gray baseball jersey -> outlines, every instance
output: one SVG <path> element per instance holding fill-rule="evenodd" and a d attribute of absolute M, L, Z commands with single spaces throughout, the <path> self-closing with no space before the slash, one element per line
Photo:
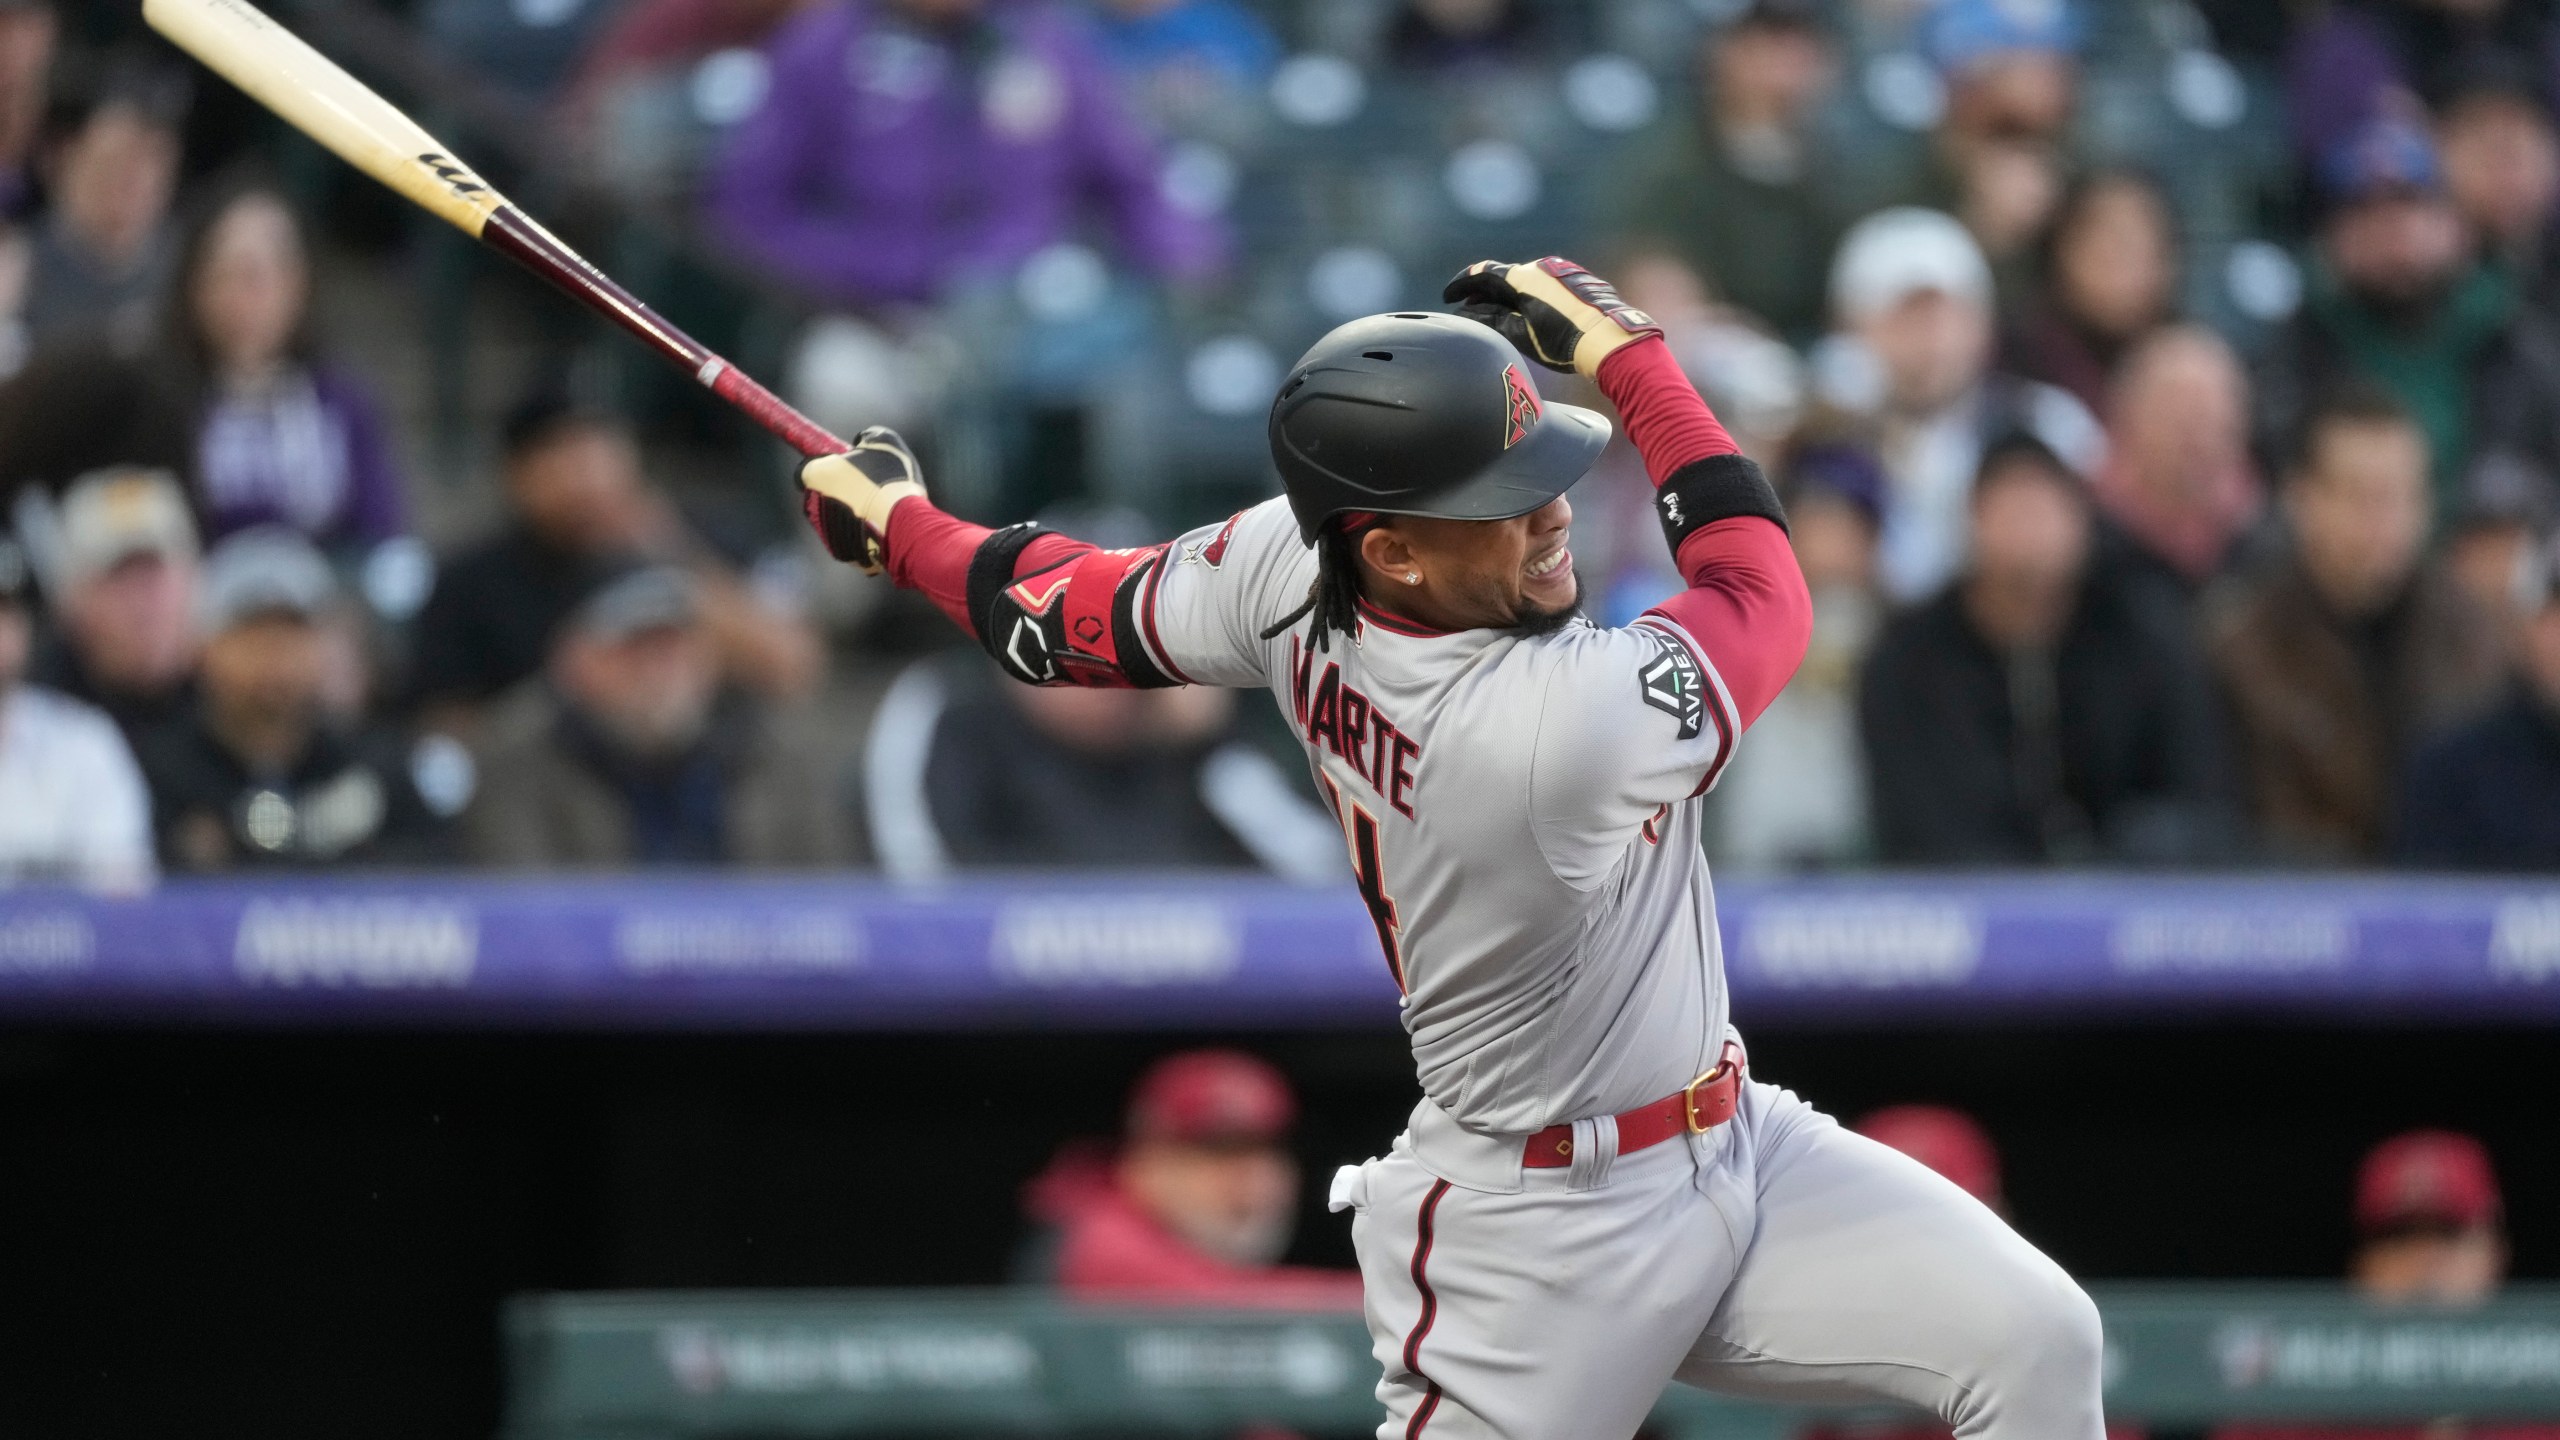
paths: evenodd
<path fill-rule="evenodd" d="M 1309 619 L 1268 640 L 1258 632 L 1303 600 L 1316 568 L 1284 500 L 1273 500 L 1176 542 L 1146 605 L 1141 635 L 1166 673 L 1195 683 L 1268 687 L 1308 752 L 1323 794 L 1342 820 L 1362 891 L 1397 983 L 1424 1093 L 1470 1130 L 1520 1134 L 1571 1119 L 1626 1110 L 1679 1088 L 1712 1063 L 1727 1026 L 1719 940 L 1695 804 L 1729 760 L 1737 737 L 1732 700 L 1695 639 L 1661 615 L 1616 630 L 1579 622 L 1537 637 L 1492 630 L 1439 634 L 1369 609 L 1357 636 L 1314 649 Z"/>

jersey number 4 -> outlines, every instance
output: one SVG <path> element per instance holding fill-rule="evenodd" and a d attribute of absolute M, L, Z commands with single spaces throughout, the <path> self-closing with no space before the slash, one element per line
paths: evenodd
<path fill-rule="evenodd" d="M 1379 823 L 1373 814 L 1355 802 L 1345 803 L 1330 779 L 1323 779 L 1324 786 L 1344 829 L 1350 848 L 1358 890 L 1369 913 L 1389 969 L 1401 995 L 1408 989 L 1401 949 L 1401 931 L 1396 903 L 1387 892 Z"/>

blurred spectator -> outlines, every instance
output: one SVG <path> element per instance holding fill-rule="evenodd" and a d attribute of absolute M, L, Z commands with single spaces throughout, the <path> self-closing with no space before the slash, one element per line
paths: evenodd
<path fill-rule="evenodd" d="M 2227 344 L 2203 326 L 2177 325 L 2154 332 L 2124 356 L 2111 391 L 2108 455 L 2092 488 L 2097 506 L 2111 523 L 2105 539 L 2111 560 L 2186 597 L 2218 575 L 2264 508 L 2263 488 L 2249 451 L 2249 390 L 2247 376 Z"/>
<path fill-rule="evenodd" d="M 2360 1294 L 2379 1305 L 2454 1308 L 2475 1305 L 2494 1296 L 2507 1278 L 2510 1257 L 2500 1190 L 2487 1149 L 2472 1135 L 2421 1128 L 2386 1139 L 2365 1156 L 2356 1176 L 2352 1216 L 2358 1238 L 2348 1275 Z M 2560 1423 L 2502 1422 L 2449 1418 L 2419 1424 L 2395 1425 L 2250 1423 L 2217 1427 L 2211 1440 L 2560 1440 Z"/>
<path fill-rule="evenodd" d="M 2467 226 L 2445 193 L 2438 157 L 2424 131 L 2388 116 L 2364 128 L 2325 158 L 2320 174 L 2333 206 L 2320 231 L 2302 308 L 2271 348 L 2261 369 L 2261 419 L 2271 452 L 2298 422 L 2313 398 L 2350 377 L 2380 385 L 2412 413 L 2427 439 L 2433 480 L 2435 524 L 2448 522 L 2460 505 L 2460 482 L 2472 455 L 2499 448 L 2525 455 L 2548 467 L 2560 462 L 2560 334 L 2522 305 L 2514 281 L 2474 256 Z"/>
<path fill-rule="evenodd" d="M 2294 29 L 2282 56 L 2285 110 L 2299 154 L 2318 158 L 2383 111 L 2408 105 L 2413 97 L 2433 107 L 2444 108 L 2468 76 L 2488 67 L 2533 72 L 2551 63 L 2551 11 L 2538 0 L 2343 0 L 2290 12 Z"/>
<path fill-rule="evenodd" d="M 402 481 L 380 410 L 368 386 L 320 356 L 309 319 L 310 268 L 302 227 L 282 195 L 266 183 L 248 182 L 223 190 L 202 212 L 181 248 L 167 330 L 169 357 L 185 378 L 199 420 L 194 480 L 201 514 L 210 538 L 261 525 L 286 524 L 334 553 L 351 554 L 403 532 Z"/>
<path fill-rule="evenodd" d="M 927 659 L 900 676 L 873 719 L 864 761 L 864 800 L 874 853 L 889 875 L 925 879 L 957 869 L 1040 866 L 1262 868 L 1301 881 L 1334 881 L 1345 873 L 1341 832 L 1272 759 L 1239 734 L 1233 692 L 1205 687 L 1139 690 L 1023 686 L 994 680 L 990 668 L 973 658 L 962 667 Z"/>
<path fill-rule="evenodd" d="M 1871 850 L 1866 764 L 1858 728 L 1858 676 L 1885 616 L 1875 566 L 1884 477 L 1873 456 L 1849 444 L 1808 445 L 1791 461 L 1786 502 L 1791 540 L 1813 598 L 1812 640 L 1795 677 L 1772 703 L 1750 749 L 1737 752 L 1707 811 L 1709 852 L 1718 862 L 1746 870 L 1837 866 L 1865 858 Z"/>
<path fill-rule="evenodd" d="M 184 475 L 194 464 L 193 429 L 187 408 L 158 366 L 120 355 L 102 342 L 73 340 L 49 345 L 0 387 L 0 509 L 11 510 L 30 489 L 51 496 L 85 473 L 114 466 L 133 466 Z"/>
<path fill-rule="evenodd" d="M 2380 852 L 2395 775 L 2415 741 L 2486 701 L 2500 677 L 2500 654 L 2494 627 L 2438 574 L 2423 567 L 2428 501 L 2424 439 L 2411 415 L 2385 394 L 2351 389 L 2326 402 L 2307 419 L 2282 490 L 2282 515 L 2292 543 L 2289 554 L 2211 602 L 2208 647 L 2236 725 L 2236 749 L 2261 840 L 2276 857 L 2329 862 L 2375 858 Z"/>
<path fill-rule="evenodd" d="M 636 443 L 621 421 L 543 393 L 528 400 L 509 417 L 502 438 L 502 463 L 510 516 L 501 532 L 445 562 L 418 620 L 412 688 L 439 727 L 464 727 L 477 706 L 542 669 L 561 621 L 602 577 L 641 557 L 684 564 L 699 581 L 696 599 L 730 678 L 768 697 L 797 697 L 817 683 L 825 659 L 806 617 L 782 611 L 739 580 L 729 564 L 644 477 Z"/>
<path fill-rule="evenodd" d="M 2507 701 L 2484 717 L 2440 737 L 2414 755 L 2401 785 L 2392 854 L 2399 863 L 2441 869 L 2560 872 L 2560 537 L 2520 567 L 2514 616 L 2517 682 Z"/>
<path fill-rule="evenodd" d="M 48 208 L 35 230 L 25 324 L 38 345 L 57 334 L 80 330 L 100 332 L 122 347 L 145 344 L 169 280 L 175 244 L 168 213 L 179 174 L 185 83 L 159 72 L 128 68 L 109 74 L 75 126 L 52 148 L 46 173 Z"/>
<path fill-rule="evenodd" d="M 679 567 L 656 563 L 632 568 L 593 587 L 552 641 L 545 688 L 525 696 L 492 724 L 482 761 L 482 781 L 464 818 L 466 854 L 478 864 L 513 867 L 594 868 L 640 865 L 823 866 L 845 859 L 842 811 L 832 765 L 784 733 L 766 707 L 722 679 L 719 651 L 699 580 Z"/>
<path fill-rule="evenodd" d="M 33 574 L 22 549 L 0 531 L 0 888 L 23 882 L 67 881 L 109 889 L 135 888 L 147 882 L 153 873 L 148 795 L 127 743 L 109 720 L 93 708 L 43 687 L 23 683 L 32 645 Z"/>
<path fill-rule="evenodd" d="M 547 102 L 558 92 L 593 36 L 600 34 L 623 0 L 425 0 L 414 8 L 421 30 L 475 78 L 498 86 L 525 103 Z"/>
<path fill-rule="evenodd" d="M 170 868 L 196 871 L 430 861 L 442 853 L 443 824 L 412 783 L 411 757 L 385 735 L 363 730 L 342 731 L 328 719 L 323 702 L 331 646 L 326 625 L 343 600 L 325 558 L 295 531 L 275 527 L 242 532 L 216 546 L 205 559 L 199 607 L 203 639 L 198 703 L 142 736 L 136 746 L 152 792 L 161 857 Z"/>
<path fill-rule="evenodd" d="M 104 710 L 138 748 L 145 732 L 186 712 L 193 704 L 199 642 L 195 614 L 199 543 L 182 491 L 167 472 L 120 466 L 94 472 L 73 482 L 43 527 L 23 530 L 51 600 L 55 627 L 32 672 L 34 680 Z"/>
<path fill-rule="evenodd" d="M 1993 1211 L 2006 1214 L 1999 1154 L 1987 1131 L 1971 1115 L 1952 1107 L 1924 1104 L 1900 1104 L 1869 1112 L 1850 1128 L 1913 1159 L 1955 1184 Z"/>
<path fill-rule="evenodd" d="M 934 302 L 955 287 L 1004 284 L 1031 254 L 1074 234 L 1088 202 L 1102 208 L 1128 256 L 1150 271 L 1189 275 L 1217 259 L 1218 236 L 1165 200 L 1154 148 L 1126 113 L 1074 18 L 1037 0 L 828 0 L 794 17 L 769 42 L 770 81 L 762 105 L 734 129 L 708 183 L 711 226 L 737 253 L 811 296 L 837 303 L 880 305 Z"/>
<path fill-rule="evenodd" d="M 2502 1199 L 2486 1148 L 2472 1136 L 2437 1130 L 2414 1130 L 2385 1140 L 2366 1155 L 2357 1174 L 2353 1216 L 2360 1242 L 2349 1270 L 2358 1290 L 2377 1301 L 2459 1305 L 2487 1299 L 2503 1280 L 2509 1255 L 2504 1232 Z"/>
<path fill-rule="evenodd" d="M 34 203 L 36 154 L 49 97 L 48 80 L 60 28 L 54 0 L 0 0 L 0 222 L 13 222 L 25 217 Z"/>
<path fill-rule="evenodd" d="M 2560 516 L 2560 482 L 2533 460 L 2505 451 L 2477 456 L 2464 483 L 2462 504 L 2442 542 L 2438 561 L 2450 581 L 2484 613 L 2502 612 L 2514 602 L 2519 567 L 2527 564 L 2538 539 Z"/>
<path fill-rule="evenodd" d="M 1921 20 L 1919 39 L 1945 81 L 1945 108 L 1934 138 L 1938 171 L 1917 198 L 1955 213 L 1974 234 L 2000 279 L 1999 294 L 2013 300 L 2027 289 L 2026 263 L 2036 238 L 2047 231 L 2063 191 L 2065 137 L 2076 110 L 2081 16 L 2070 0 L 1937 0 Z"/>
<path fill-rule="evenodd" d="M 2481 251 L 2519 283 L 2529 298 L 2547 307 L 2560 293 L 2560 247 L 2552 244 L 2555 210 L 2560 210 L 2560 134 L 2556 134 L 2543 82 L 2533 68 L 2502 66 L 2473 72 L 2448 99 L 2435 128 L 2449 195 L 2474 231 Z"/>
<path fill-rule="evenodd" d="M 2131 170 L 2101 169 L 2082 178 L 2065 196 L 2043 241 L 2037 289 L 2006 341 L 2004 363 L 2015 373 L 2065 389 L 2102 417 L 2107 414 L 2110 381 L 2120 361 L 2136 343 L 2172 317 L 2179 295 L 2181 254 L 2176 224 L 2165 195 L 2151 178 Z"/>
<path fill-rule="evenodd" d="M 1199 1050 L 1170 1055 L 1147 1070 L 1132 1093 L 1123 1140 L 1116 1155 L 1073 1143 L 1025 1190 L 1025 1211 L 1046 1232 L 1033 1245 L 1028 1275 L 1079 1297 L 1258 1306 L 1357 1309 L 1362 1298 L 1358 1273 L 1280 1266 L 1296 1221 L 1300 1171 L 1286 1144 L 1297 1110 L 1285 1078 L 1265 1062 L 1236 1050 Z"/>
<path fill-rule="evenodd" d="M 1989 440 L 2021 429 L 2039 438 L 2083 475 L 2093 472 L 2103 453 L 2104 437 L 2090 411 L 2063 390 L 1992 370 L 1992 279 L 1979 248 L 1964 228 L 1943 213 L 1901 207 L 1871 215 L 1849 231 L 1834 262 L 1829 290 L 1835 319 L 1849 342 L 1815 363 L 1832 398 L 1850 410 L 1873 414 L 1881 427 L 1879 451 L 1889 478 L 1879 564 L 1885 593 L 1901 602 L 1932 594 L 1959 570 L 1964 557 L 1968 488 Z"/>
<path fill-rule="evenodd" d="M 1822 327 L 1826 270 L 1842 225 L 1842 201 L 1832 191 L 1811 123 L 1816 109 L 1835 81 L 1839 60 L 1814 7 L 1789 0 L 1759 0 L 1727 26 L 1708 35 L 1697 58 L 1702 84 L 1695 112 L 1675 109 L 1614 190 L 1618 231 L 1677 253 L 1723 297 L 1795 340 L 1811 339 Z"/>
<path fill-rule="evenodd" d="M 1397 66 L 1411 72 L 1465 71 L 1479 67 L 1503 65 L 1530 59 L 1539 33 L 1538 18 L 1523 0 L 1401 0 L 1387 38 L 1388 59 Z"/>
<path fill-rule="evenodd" d="M 720 51 L 760 44 L 778 24 L 809 4 L 811 0 L 629 0 L 625 3 L 595 7 L 603 12 L 603 28 L 579 60 L 572 89 L 584 97 L 637 76 L 680 69 Z"/>
<path fill-rule="evenodd" d="M 1260 15 L 1236 0 L 1097 0 L 1094 18 L 1095 39 L 1104 59 L 1112 65 L 1144 113 L 1164 124 L 1189 124 L 1205 117 L 1213 107 L 1251 103 L 1243 97 L 1270 75 L 1280 58 L 1280 44 Z"/>
<path fill-rule="evenodd" d="M 2220 746 L 2202 665 L 2182 629 L 2091 559 L 2094 527 L 2085 487 L 2047 446 L 2021 435 L 1997 444 L 1985 458 L 1972 492 L 1973 556 L 1966 574 L 1937 598 L 1891 622 L 1876 646 L 1862 679 L 1862 714 L 1879 849 L 1890 862 L 1937 864 L 2187 862 L 2215 858 L 2228 844 Z"/>
<path fill-rule="evenodd" d="M 653 204 L 694 183 L 699 146 L 705 142 L 701 83 L 717 94 L 720 77 L 740 77 L 762 84 L 763 65 L 737 63 L 811 0 L 629 0 L 599 9 L 600 28 L 582 54 L 552 114 L 565 150 L 576 155 L 585 176 L 605 180 L 621 191 Z M 726 52 L 741 52 L 706 70 L 701 63 Z"/>

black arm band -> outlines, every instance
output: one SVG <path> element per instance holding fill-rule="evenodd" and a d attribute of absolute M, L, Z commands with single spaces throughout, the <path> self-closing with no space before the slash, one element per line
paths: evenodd
<path fill-rule="evenodd" d="M 1742 517 L 1763 517 L 1786 529 L 1786 516 L 1775 492 L 1755 461 L 1738 454 L 1715 455 L 1681 466 L 1657 489 L 1654 506 L 1675 559 L 1683 542 L 1694 531 L 1718 521 Z"/>
<path fill-rule="evenodd" d="M 1023 550 L 1045 531 L 1036 523 L 1024 522 L 993 532 L 979 547 L 972 558 L 967 577 L 967 607 L 981 644 L 993 652 L 998 642 L 995 606 L 1001 592 L 1014 581 L 1014 569 Z"/>

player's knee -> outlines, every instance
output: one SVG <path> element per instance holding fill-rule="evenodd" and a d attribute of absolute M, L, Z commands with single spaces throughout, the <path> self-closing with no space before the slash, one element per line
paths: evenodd
<path fill-rule="evenodd" d="M 2030 1269 L 2014 1278 L 2016 1289 L 2007 1310 L 2005 1330 L 1996 1351 L 2006 1385 L 2038 1388 L 2053 1387 L 2094 1394 L 2103 1364 L 2103 1335 L 2098 1311 L 2083 1289 L 2057 1267 L 2047 1264 Z"/>

